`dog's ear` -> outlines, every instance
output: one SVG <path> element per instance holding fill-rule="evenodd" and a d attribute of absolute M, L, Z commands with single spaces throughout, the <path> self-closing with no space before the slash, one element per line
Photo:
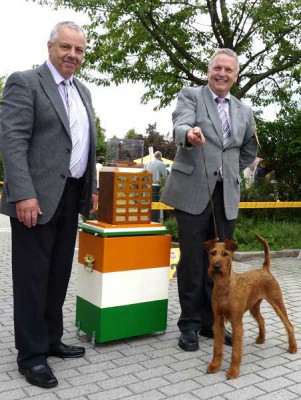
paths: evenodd
<path fill-rule="evenodd" d="M 224 244 L 225 242 L 225 248 L 233 252 L 235 252 L 237 250 L 238 246 L 235 242 L 231 240 L 225 239 Z"/>
<path fill-rule="evenodd" d="M 203 246 L 206 251 L 208 252 L 213 248 L 216 246 L 217 240 L 215 239 L 210 240 L 205 242 L 203 242 Z"/>

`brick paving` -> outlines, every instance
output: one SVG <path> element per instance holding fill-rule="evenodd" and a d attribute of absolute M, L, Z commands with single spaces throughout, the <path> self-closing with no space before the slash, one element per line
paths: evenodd
<path fill-rule="evenodd" d="M 212 356 L 212 340 L 201 338 L 199 351 L 190 353 L 181 351 L 177 345 L 179 334 L 176 323 L 179 313 L 176 280 L 170 281 L 168 327 L 166 333 L 159 333 L 92 346 L 89 338 L 81 332 L 80 339 L 76 338 L 75 316 L 77 249 L 75 255 L 73 272 L 64 309 L 65 332 L 64 341 L 69 344 L 82 344 L 87 350 L 84 358 L 67 361 L 50 357 L 49 363 L 59 381 L 59 385 L 52 389 L 43 389 L 29 385 L 18 372 L 16 366 L 16 352 L 14 345 L 12 290 L 10 260 L 10 230 L 8 217 L 0 216 L 0 241 L 1 245 L 0 262 L 0 400 L 26 399 L 51 400 L 59 399 L 98 400 L 159 400 L 163 399 L 184 400 L 210 399 L 215 400 L 245 400 L 249 399 L 270 400 L 282 400 L 299 399 L 301 395 L 301 350 L 296 354 L 288 354 L 285 330 L 278 317 L 266 302 L 262 302 L 262 312 L 266 320 L 267 340 L 264 345 L 254 344 L 257 332 L 256 324 L 247 313 L 244 318 L 244 354 L 240 377 L 235 380 L 226 380 L 225 371 L 229 363 L 231 351 L 230 347 L 225 347 L 225 358 L 221 371 L 213 375 L 206 375 L 206 367 Z M 272 270 L 281 285 L 285 302 L 291 321 L 294 325 L 298 343 L 301 344 L 301 259 L 297 257 L 272 258 Z M 240 271 L 260 266 L 263 260 L 256 259 L 245 262 L 234 262 L 235 270 Z"/>

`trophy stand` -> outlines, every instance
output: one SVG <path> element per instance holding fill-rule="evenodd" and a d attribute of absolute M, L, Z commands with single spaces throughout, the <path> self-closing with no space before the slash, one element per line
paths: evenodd
<path fill-rule="evenodd" d="M 105 167 L 99 172 L 99 192 L 98 219 L 80 224 L 79 241 L 77 298 L 76 303 L 76 324 L 78 332 L 82 331 L 92 338 L 94 344 L 157 332 L 165 331 L 167 326 L 168 291 L 169 281 L 171 238 L 163 224 L 151 222 L 152 174 L 147 172 L 140 166 L 126 166 L 118 161 L 116 164 Z"/>

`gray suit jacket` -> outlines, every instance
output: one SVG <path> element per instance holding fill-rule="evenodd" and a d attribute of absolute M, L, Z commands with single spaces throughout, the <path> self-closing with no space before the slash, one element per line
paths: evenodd
<path fill-rule="evenodd" d="M 1 212 L 12 217 L 16 217 L 15 202 L 22 199 L 37 198 L 43 213 L 38 219 L 38 223 L 43 224 L 49 221 L 55 212 L 63 192 L 69 169 L 72 145 L 71 136 L 67 114 L 56 84 L 46 63 L 39 67 L 28 71 L 13 73 L 8 79 L 4 89 L 0 119 L 0 146 L 3 158 L 5 175 L 1 204 Z M 95 168 L 96 142 L 96 133 L 90 91 L 76 79 L 74 79 L 75 84 L 86 108 L 88 114 L 90 126 L 90 150 L 87 168 L 83 178 L 83 184 L 79 212 L 88 217 L 91 206 L 91 199 L 92 193 L 97 193 Z"/>
<path fill-rule="evenodd" d="M 240 172 L 255 160 L 257 152 L 257 140 L 255 134 L 255 125 L 252 110 L 233 96 L 230 99 L 230 111 L 232 128 L 230 140 L 223 147 L 223 133 L 216 105 L 208 85 L 197 88 L 185 88 L 180 92 L 176 108 L 173 114 L 174 132 L 174 139 L 178 146 L 177 153 L 171 171 L 161 198 L 162 202 L 175 208 L 193 214 L 199 214 L 203 212 L 209 201 L 208 185 L 205 171 L 204 160 L 207 168 L 210 190 L 212 194 L 219 176 L 219 166 L 223 165 L 224 204 L 227 219 L 231 220 L 237 218 L 240 195 L 240 185 L 241 181 Z M 188 129 L 195 126 L 201 127 L 206 140 L 204 147 L 189 147 L 186 142 L 186 133 Z"/>

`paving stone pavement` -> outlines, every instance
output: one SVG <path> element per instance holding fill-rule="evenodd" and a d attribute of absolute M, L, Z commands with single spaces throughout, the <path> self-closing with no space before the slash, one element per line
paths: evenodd
<path fill-rule="evenodd" d="M 235 380 L 226 380 L 225 372 L 230 360 L 231 348 L 225 346 L 225 358 L 221 371 L 213 375 L 206 375 L 206 366 L 211 359 L 213 340 L 200 338 L 200 349 L 196 352 L 183 352 L 177 345 L 179 334 L 176 323 L 179 313 L 176 280 L 170 281 L 168 323 L 167 332 L 132 338 L 104 344 L 97 344 L 94 349 L 89 338 L 82 333 L 79 340 L 76 336 L 75 317 L 77 250 L 75 254 L 73 271 L 64 308 L 64 316 L 65 326 L 64 341 L 69 344 L 82 344 L 87 350 L 84 358 L 66 361 L 50 357 L 49 363 L 59 381 L 59 385 L 52 389 L 43 389 L 29 385 L 18 372 L 16 366 L 16 351 L 14 347 L 13 309 L 10 259 L 10 230 L 8 217 L 0 216 L 0 240 L 1 245 L 0 264 L 0 400 L 26 399 L 51 400 L 57 399 L 100 400 L 159 400 L 163 399 L 184 400 L 210 399 L 215 400 L 245 400 L 249 399 L 272 400 L 301 399 L 301 350 L 296 354 L 288 354 L 287 349 L 287 342 L 284 328 L 278 317 L 266 302 L 262 302 L 262 312 L 266 320 L 267 340 L 263 345 L 254 344 L 257 333 L 256 324 L 247 312 L 244 318 L 244 354 L 240 377 Z M 291 257 L 272 259 L 272 270 L 281 285 L 287 310 L 295 329 L 297 340 L 301 344 L 301 259 Z M 234 262 L 235 270 L 240 271 L 260 266 L 262 261 L 258 259 L 245 262 Z"/>

